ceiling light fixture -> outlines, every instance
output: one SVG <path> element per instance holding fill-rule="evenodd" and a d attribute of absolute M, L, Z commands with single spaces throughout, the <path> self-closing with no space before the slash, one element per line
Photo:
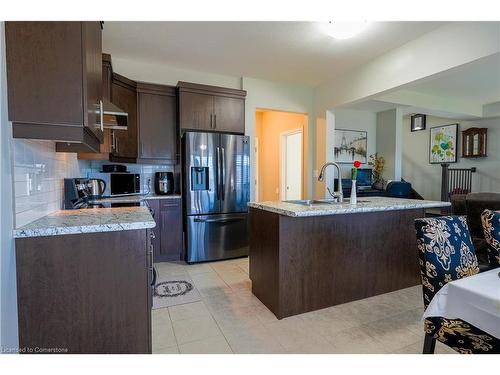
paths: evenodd
<path fill-rule="evenodd" d="M 339 40 L 351 38 L 359 34 L 367 28 L 369 24 L 367 21 L 359 22 L 339 22 L 329 21 L 326 27 L 327 34 L 334 38 Z"/>

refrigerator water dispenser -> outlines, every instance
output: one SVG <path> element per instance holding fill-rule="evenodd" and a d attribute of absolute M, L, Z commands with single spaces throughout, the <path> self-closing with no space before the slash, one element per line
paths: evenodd
<path fill-rule="evenodd" d="M 191 191 L 200 191 L 209 190 L 209 167 L 191 167 Z"/>

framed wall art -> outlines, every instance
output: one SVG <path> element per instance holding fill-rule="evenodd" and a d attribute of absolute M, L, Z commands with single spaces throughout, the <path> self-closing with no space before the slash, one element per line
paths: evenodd
<path fill-rule="evenodd" d="M 334 154 L 336 162 L 341 163 L 353 163 L 356 159 L 362 163 L 367 163 L 367 132 L 354 130 L 335 129 L 334 142 Z"/>
<path fill-rule="evenodd" d="M 448 125 L 434 127 L 430 129 L 429 154 L 429 163 L 433 164 L 448 163 L 457 163 L 458 124 L 452 124 Z"/>

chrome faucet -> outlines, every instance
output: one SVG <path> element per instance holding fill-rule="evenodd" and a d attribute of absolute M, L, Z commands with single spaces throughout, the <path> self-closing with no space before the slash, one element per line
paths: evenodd
<path fill-rule="evenodd" d="M 318 177 L 318 181 L 323 181 L 324 179 L 324 174 L 327 167 L 332 165 L 336 167 L 338 175 L 338 191 L 332 193 L 332 192 L 328 186 L 327 185 L 327 190 L 332 197 L 337 199 L 339 203 L 343 202 L 342 181 L 341 173 L 341 169 L 339 165 L 337 163 L 333 162 L 326 162 L 322 167 L 320 173 Z"/>

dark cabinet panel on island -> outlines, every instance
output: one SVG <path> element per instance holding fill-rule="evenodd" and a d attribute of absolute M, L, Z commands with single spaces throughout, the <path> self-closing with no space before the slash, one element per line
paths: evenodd
<path fill-rule="evenodd" d="M 250 207 L 249 216 L 250 245 L 249 250 L 249 274 L 252 281 L 252 293 L 280 319 L 299 314 L 370 297 L 417 285 L 420 280 L 416 243 L 414 237 L 414 219 L 424 217 L 424 208 L 362 212 L 316 216 L 293 217 Z"/>
<path fill-rule="evenodd" d="M 177 106 L 176 91 L 175 87 L 169 86 L 152 84 L 139 82 L 137 85 L 138 139 L 139 143 L 138 158 L 137 163 L 175 164 L 178 158 L 177 151 Z"/>
<path fill-rule="evenodd" d="M 13 138 L 41 139 L 59 141 L 56 150 L 73 152 L 82 151 L 99 151 L 99 145 L 103 140 L 103 128 L 100 114 L 102 110 L 102 63 L 101 26 L 100 22 L 6 22 L 5 26 L 8 98 L 9 108 L 9 120 L 13 122 Z"/>

